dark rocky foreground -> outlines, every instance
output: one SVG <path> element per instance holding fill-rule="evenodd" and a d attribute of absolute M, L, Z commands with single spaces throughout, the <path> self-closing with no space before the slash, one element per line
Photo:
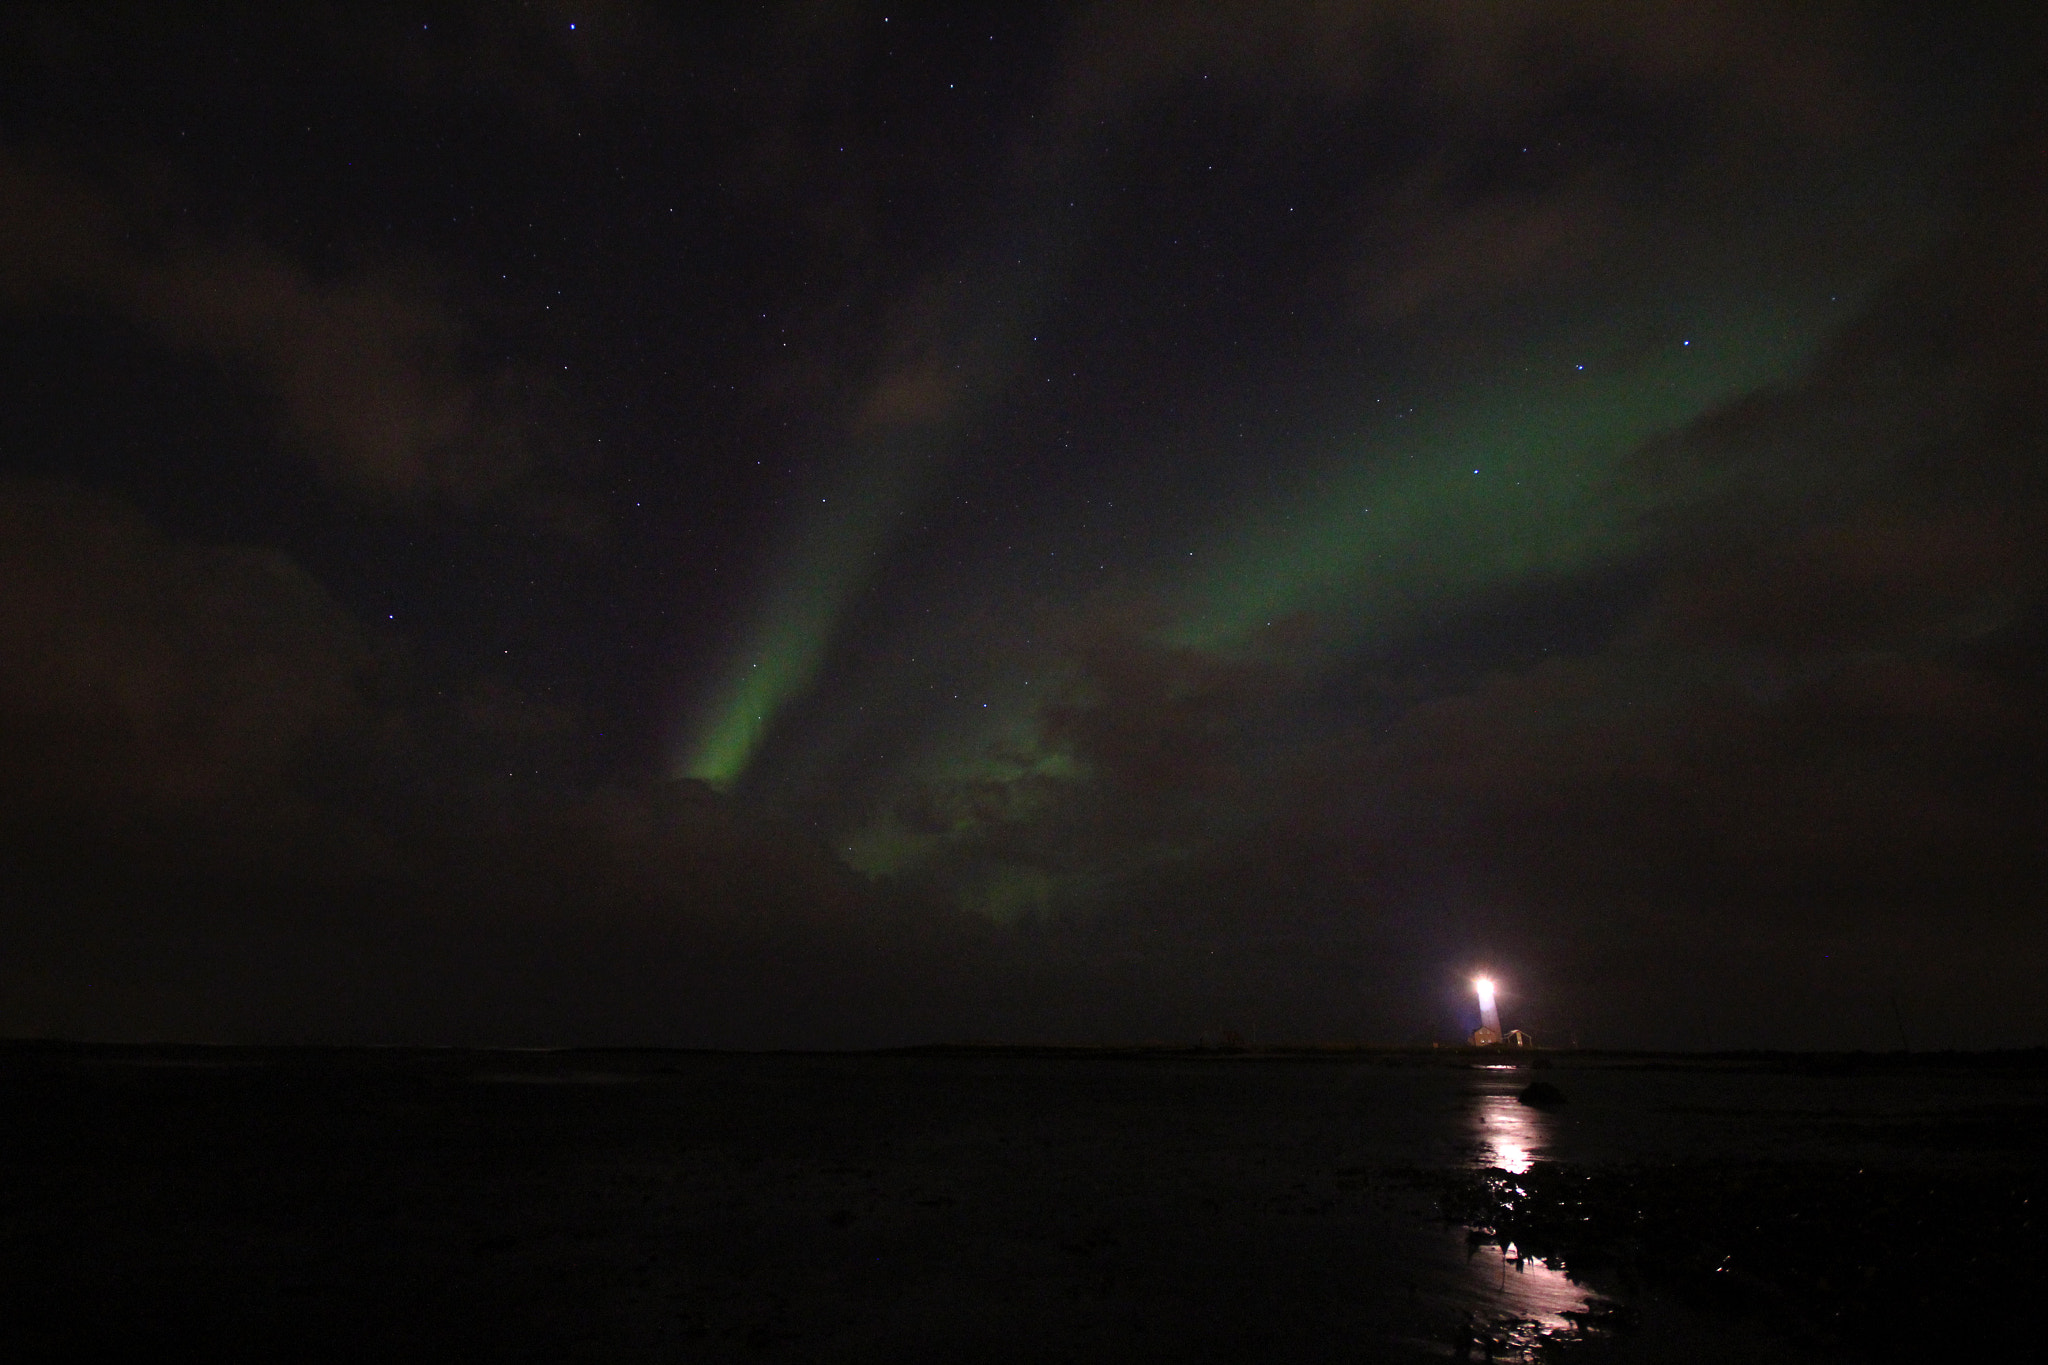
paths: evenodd
<path fill-rule="evenodd" d="M 1542 1074 L 1569 1102 L 1540 1109 L 1516 1103 L 1531 1076 L 1453 1053 L 772 1055 L 90 1048 L 20 1044 L 0 1054 L 0 1359 L 176 1353 L 347 1360 L 430 1357 L 638 1360 L 1388 1360 L 1549 1356 L 1661 1361 L 1885 1355 L 1906 1320 L 1921 1346 L 2020 1307 L 2013 1284 L 2040 1240 L 2032 1156 L 2048 1106 L 2048 1072 L 2038 1056 L 1940 1061 L 1561 1058 Z M 1543 1268 L 1551 1255 L 1592 1287 Z"/>
<path fill-rule="evenodd" d="M 1538 1163 L 1525 1172 L 1434 1172 L 1418 1178 L 1439 1190 L 1446 1214 L 1469 1229 L 1471 1237 L 1600 1281 L 1628 1285 L 1637 1299 L 1646 1286 L 1705 1310 L 1746 1317 L 1818 1355 L 1901 1362 L 1951 1358 L 1994 1359 L 2043 1349 L 2026 1282 L 2048 1252 L 2048 1175 L 2040 1169 L 1886 1169 L 1806 1162 L 1698 1162 L 1670 1165 L 1591 1167 Z M 1625 1308 L 1610 1320 L 1618 1330 L 1628 1327 Z"/>

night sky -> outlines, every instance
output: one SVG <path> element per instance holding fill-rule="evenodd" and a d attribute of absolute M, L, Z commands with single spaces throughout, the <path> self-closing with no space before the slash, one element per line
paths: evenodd
<path fill-rule="evenodd" d="M 1496 975 L 1508 1025 L 1587 1046 L 1938 1048 L 2048 1042 L 2048 25 L 2037 6 L 1567 0 L 1209 0 L 1201 4 L 547 4 L 16 7 L 0 26 L 0 1033 L 131 1039 L 840 1046 L 935 1041 L 1452 1040 L 1473 1026 L 1472 973 Z"/>

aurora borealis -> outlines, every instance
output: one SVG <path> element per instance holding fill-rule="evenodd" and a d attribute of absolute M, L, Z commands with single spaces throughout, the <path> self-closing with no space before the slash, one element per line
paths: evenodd
<path fill-rule="evenodd" d="M 1931 1046 L 2037 1036 L 2048 793 L 2047 415 L 2041 21 L 2029 6 L 1299 3 L 898 6 L 790 0 L 701 15 L 631 2 L 172 17 L 124 4 L 9 16 L 0 101 L 0 319 L 6 338 L 0 829 L 14 865 L 0 1019 L 17 1034 L 839 1045 L 960 1038 L 1455 1037 L 1481 967 L 1537 1034 L 1676 1046 L 1885 1046 L 1897 1002 Z"/>

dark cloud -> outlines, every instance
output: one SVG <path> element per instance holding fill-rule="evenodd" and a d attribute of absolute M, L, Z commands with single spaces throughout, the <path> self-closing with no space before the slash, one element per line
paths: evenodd
<path fill-rule="evenodd" d="M 477 362 L 469 331 L 417 271 L 358 269 L 325 279 L 257 241 L 197 241 L 140 192 L 114 195 L 0 149 L 0 301 L 19 314 L 88 306 L 128 319 L 166 345 L 247 375 L 272 402 L 287 441 L 336 484 L 382 497 L 469 503 L 522 482 L 533 470 L 523 431 L 507 414 L 513 376 Z"/>
<path fill-rule="evenodd" d="M 0 683 L 6 806 L 13 820 L 269 820 L 285 816 L 306 751 L 330 736 L 373 734 L 379 722 L 374 680 L 379 660 L 372 639 L 303 570 L 275 550 L 183 544 L 164 536 L 131 507 L 63 484 L 0 482 L 0 556 L 8 589 L 0 603 L 0 650 L 9 662 Z"/>
<path fill-rule="evenodd" d="M 1598 0 L 1558 5 L 1425 4 L 1399 0 L 1316 0 L 1263 4 L 1249 0 L 1165 13 L 1140 3 L 1093 5 L 1077 23 L 1072 83 L 1077 102 L 1123 98 L 1218 68 L 1348 98 L 1379 84 L 1408 81 L 1447 100 L 1498 107 L 1547 100 L 1558 86 L 1558 64 L 1600 71 L 1648 86 L 1698 83 L 1821 136 L 1845 122 L 1858 101 L 1848 90 L 1839 39 L 1857 17 L 1847 5 L 1812 6 L 1793 14 L 1769 5 L 1611 4 Z"/>
<path fill-rule="evenodd" d="M 1098 4 L 1076 20 L 1063 77 L 1062 115 L 1077 150 L 1110 127 L 1144 126 L 1148 109 L 1204 89 L 1242 92 L 1268 124 L 1263 141 L 1276 156 L 1323 112 L 1369 120 L 1383 130 L 1377 154 L 1362 164 L 1346 211 L 1354 226 L 1349 286 L 1366 318 L 1382 324 L 1498 306 L 1521 290 L 1596 285 L 1599 273 L 1653 248 L 1669 255 L 1686 219 L 1702 225 L 1819 153 L 1842 156 L 1873 131 L 1878 117 L 1867 88 L 1875 55 L 1868 15 L 1839 4 L 1788 10 L 1769 4 L 1442 5 L 1391 0 L 1190 6 L 1167 13 L 1146 4 Z M 1628 140 L 1610 131 L 1614 112 L 1625 107 L 1637 117 Z"/>

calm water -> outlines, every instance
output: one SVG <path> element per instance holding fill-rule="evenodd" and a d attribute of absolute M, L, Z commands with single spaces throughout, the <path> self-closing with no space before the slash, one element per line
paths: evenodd
<path fill-rule="evenodd" d="M 1531 1073 L 1500 1069 L 1285 1059 L 731 1056 L 322 1052 L 23 1052 L 7 1054 L 0 1355 L 92 1345 L 355 1359 L 432 1351 L 534 1359 L 899 1360 L 911 1344 L 935 1360 L 1392 1360 L 1452 1358 L 1476 1323 L 1507 1350 L 1586 1307 L 1596 1289 L 1446 1227 L 1406 1172 L 1414 1168 L 1725 1157 L 1932 1164 L 2023 1159 L 2019 1134 L 2048 1111 L 2040 1074 L 1939 1071 L 1833 1076 L 1732 1069 L 1560 1065 L 1543 1073 L 1571 1102 L 1549 1113 L 1516 1102 Z M 1768 1358 L 1779 1348 L 1667 1305 L 1644 1304 L 1649 1326 L 1622 1359 Z"/>

